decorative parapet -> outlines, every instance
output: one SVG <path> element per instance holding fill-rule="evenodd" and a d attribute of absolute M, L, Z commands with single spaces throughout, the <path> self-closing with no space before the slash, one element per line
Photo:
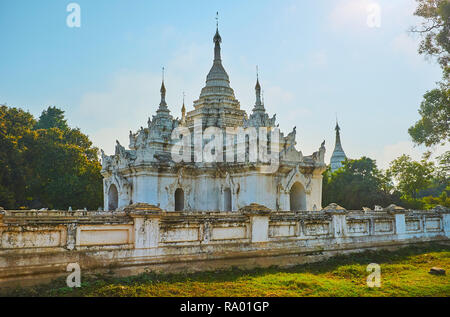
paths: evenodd
<path fill-rule="evenodd" d="M 406 213 L 407 211 L 406 209 L 400 206 L 394 205 L 396 204 L 392 204 L 382 210 L 385 211 L 391 214 Z"/>
<path fill-rule="evenodd" d="M 345 214 L 349 212 L 344 208 L 335 203 L 331 203 L 326 207 L 321 210 L 323 211 L 330 214 Z"/>
<path fill-rule="evenodd" d="M 132 217 L 137 216 L 144 216 L 161 215 L 163 212 L 163 210 L 157 206 L 145 203 L 136 203 L 126 207 L 123 209 L 125 213 L 126 214 Z"/>
<path fill-rule="evenodd" d="M 240 208 L 239 211 L 247 215 L 268 215 L 271 213 L 271 209 L 267 208 L 266 206 L 254 203 L 251 203 L 250 205 Z"/>
<path fill-rule="evenodd" d="M 450 208 L 439 205 L 436 206 L 431 210 L 438 213 L 450 213 Z"/>
<path fill-rule="evenodd" d="M 67 263 L 78 262 L 85 271 L 109 268 L 132 272 L 133 268 L 148 269 L 156 268 L 179 269 L 191 266 L 213 267 L 218 263 L 231 266 L 248 261 L 257 265 L 266 262 L 255 260 L 261 257 L 272 257 L 275 264 L 288 260 L 304 261 L 302 254 L 318 251 L 333 254 L 370 248 L 388 247 L 430 241 L 450 241 L 450 210 L 441 206 L 429 211 L 410 210 L 406 211 L 391 206 L 395 213 L 384 211 L 348 211 L 336 204 L 329 205 L 321 212 L 313 211 L 273 212 L 265 206 L 254 204 L 241 208 L 238 212 L 162 212 L 158 206 L 138 203 L 129 206 L 120 212 L 54 211 L 0 211 L 0 285 L 11 285 L 11 281 L 19 278 L 34 279 L 45 270 L 47 276 L 65 273 Z M 41 257 L 45 251 L 45 259 Z"/>
<path fill-rule="evenodd" d="M 241 208 L 239 211 L 250 218 L 251 238 L 251 243 L 256 243 L 267 242 L 269 238 L 269 217 L 271 210 L 265 206 L 254 203 L 249 205 Z"/>

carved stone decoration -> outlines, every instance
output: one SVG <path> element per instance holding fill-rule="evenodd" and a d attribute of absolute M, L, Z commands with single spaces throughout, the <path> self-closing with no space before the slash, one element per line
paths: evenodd
<path fill-rule="evenodd" d="M 169 200 L 170 201 L 174 200 L 174 198 L 175 192 L 177 188 L 181 188 L 183 190 L 184 194 L 185 208 L 183 209 L 188 210 L 194 209 L 192 207 L 192 200 L 193 198 L 191 194 L 192 188 L 192 184 L 188 181 L 187 181 L 183 175 L 184 173 L 184 168 L 180 168 L 178 171 L 177 177 L 170 185 L 165 187 L 165 189 L 167 196 Z"/>

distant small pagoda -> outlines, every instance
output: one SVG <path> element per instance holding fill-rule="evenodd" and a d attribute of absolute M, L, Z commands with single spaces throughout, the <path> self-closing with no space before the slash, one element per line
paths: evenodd
<path fill-rule="evenodd" d="M 336 136 L 335 147 L 332 155 L 330 161 L 331 169 L 332 173 L 344 165 L 341 163 L 347 159 L 347 158 L 341 144 L 340 133 L 340 128 L 337 121 L 336 122 L 336 126 L 335 128 L 336 132 Z"/>

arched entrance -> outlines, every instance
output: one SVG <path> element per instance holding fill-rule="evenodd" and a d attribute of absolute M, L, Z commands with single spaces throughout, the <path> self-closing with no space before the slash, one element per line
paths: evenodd
<path fill-rule="evenodd" d="M 117 209 L 118 207 L 118 192 L 116 187 L 113 183 L 109 188 L 108 195 L 108 209 L 109 211 L 113 211 Z"/>
<path fill-rule="evenodd" d="M 184 192 L 181 188 L 177 188 L 175 192 L 175 211 L 183 211 L 184 209 Z"/>
<path fill-rule="evenodd" d="M 231 211 L 232 209 L 232 197 L 230 188 L 225 188 L 224 191 L 224 211 Z"/>
<path fill-rule="evenodd" d="M 306 210 L 306 195 L 303 185 L 298 182 L 297 182 L 291 187 L 290 194 L 290 209 L 291 211 L 295 211 Z"/>

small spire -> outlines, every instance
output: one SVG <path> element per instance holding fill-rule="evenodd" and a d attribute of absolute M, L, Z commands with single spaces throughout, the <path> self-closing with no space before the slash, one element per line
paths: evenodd
<path fill-rule="evenodd" d="M 164 82 L 164 67 L 162 67 L 162 82 L 160 91 L 161 95 L 161 99 L 160 106 L 165 107 L 167 105 L 165 100 L 166 90 Z"/>
<path fill-rule="evenodd" d="M 222 41 L 221 37 L 219 33 L 218 26 L 218 13 L 217 11 L 216 20 L 216 31 L 213 41 L 215 43 L 214 56 L 214 61 L 216 62 L 220 62 L 221 60 L 220 44 Z"/>
<path fill-rule="evenodd" d="M 340 130 L 340 128 L 338 124 L 337 112 L 336 115 L 336 125 L 335 129 L 337 132 L 338 134 Z"/>
<path fill-rule="evenodd" d="M 182 119 L 184 122 L 185 116 L 185 111 L 186 113 L 185 104 L 185 94 L 183 91 L 183 102 L 181 111 L 182 113 Z"/>
<path fill-rule="evenodd" d="M 340 129 L 338 122 L 337 117 L 336 115 L 336 125 L 335 129 L 336 133 L 336 147 L 337 147 L 341 148 L 342 146 L 341 147 L 340 131 L 341 127 Z"/>
<path fill-rule="evenodd" d="M 257 81 L 255 87 L 256 99 L 255 106 L 253 110 L 255 112 L 264 112 L 265 110 L 263 104 L 263 103 L 261 100 L 261 86 L 259 82 L 259 73 L 258 66 L 256 66 L 256 73 Z"/>
<path fill-rule="evenodd" d="M 261 89 L 260 83 L 259 82 L 259 78 L 258 65 L 256 65 L 256 74 L 257 80 L 255 88 L 258 91 L 262 90 Z"/>
<path fill-rule="evenodd" d="M 217 10 L 216 15 L 216 28 L 218 31 L 218 26 L 219 14 Z"/>

